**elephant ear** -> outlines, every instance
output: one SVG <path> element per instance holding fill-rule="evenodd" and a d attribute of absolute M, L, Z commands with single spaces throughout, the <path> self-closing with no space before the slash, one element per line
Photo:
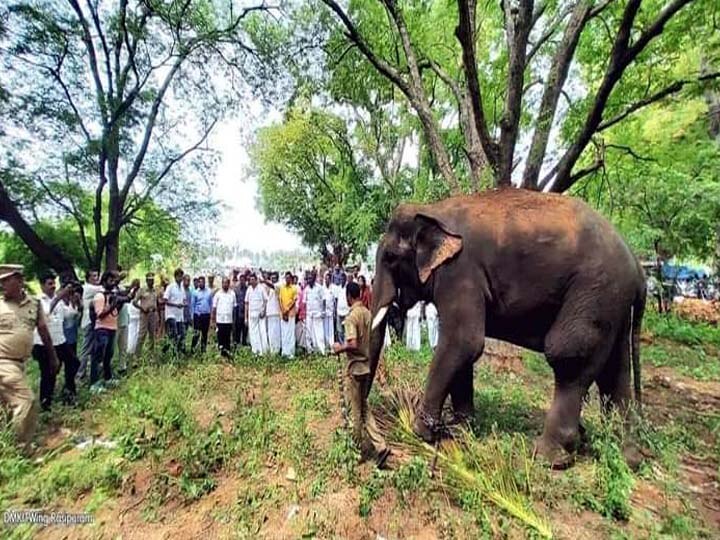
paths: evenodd
<path fill-rule="evenodd" d="M 462 250 L 463 245 L 462 236 L 448 229 L 439 219 L 423 214 L 418 214 L 414 217 L 417 224 L 417 231 L 415 237 L 416 264 L 421 283 L 426 283 L 434 270 L 447 261 L 453 258 Z"/>

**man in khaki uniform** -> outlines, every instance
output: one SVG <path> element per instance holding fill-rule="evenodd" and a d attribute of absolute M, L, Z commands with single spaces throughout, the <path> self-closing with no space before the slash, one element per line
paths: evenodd
<path fill-rule="evenodd" d="M 37 300 L 28 296 L 24 290 L 24 281 L 21 265 L 0 265 L 0 285 L 3 290 L 3 295 L 0 299 L 0 400 L 12 409 L 12 423 L 16 431 L 18 441 L 28 450 L 37 424 L 37 404 L 25 376 L 25 361 L 30 356 L 33 345 L 33 332 L 36 328 L 48 355 L 51 368 L 56 372 L 59 364 L 49 332 L 44 314 Z"/>
<path fill-rule="evenodd" d="M 371 313 L 363 304 L 360 298 L 360 286 L 356 283 L 349 283 L 346 288 L 348 305 L 352 307 L 343 322 L 345 334 L 345 344 L 334 343 L 333 350 L 337 355 L 345 351 L 348 359 L 348 363 L 345 375 L 345 399 L 351 410 L 351 418 L 353 426 L 353 438 L 360 448 L 364 457 L 374 454 L 378 467 L 383 467 L 390 453 L 386 443 L 379 431 L 367 402 L 367 390 L 370 383 L 369 352 Z"/>
<path fill-rule="evenodd" d="M 146 287 L 141 288 L 138 292 L 134 301 L 133 305 L 140 310 L 140 316 L 137 343 L 134 356 L 140 357 L 146 336 L 150 341 L 151 350 L 154 350 L 157 333 L 158 321 L 158 316 L 157 312 L 158 304 L 158 296 L 154 286 L 154 274 L 149 272 L 146 276 Z"/>

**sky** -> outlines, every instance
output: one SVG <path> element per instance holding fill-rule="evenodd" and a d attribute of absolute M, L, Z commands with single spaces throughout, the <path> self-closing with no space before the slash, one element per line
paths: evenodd
<path fill-rule="evenodd" d="M 248 131 L 246 118 L 255 116 L 261 112 L 257 109 L 247 116 L 243 113 L 227 119 L 215 129 L 208 144 L 220 152 L 220 162 L 218 166 L 213 194 L 224 207 L 221 211 L 220 219 L 214 231 L 220 243 L 254 251 L 272 251 L 297 248 L 301 246 L 301 239 L 282 225 L 275 223 L 266 223 L 264 217 L 256 207 L 256 201 L 258 188 L 256 180 L 248 173 L 249 164 L 248 151 L 252 133 Z M 275 121 L 281 118 L 277 110 L 264 114 L 263 123 Z"/>

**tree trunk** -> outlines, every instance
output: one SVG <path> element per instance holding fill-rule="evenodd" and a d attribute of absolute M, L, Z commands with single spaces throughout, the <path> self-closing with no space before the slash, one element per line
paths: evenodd
<path fill-rule="evenodd" d="M 712 89 L 712 87 L 708 87 L 704 94 L 705 100 L 708 107 L 708 133 L 713 139 L 720 143 L 720 93 Z M 712 68 L 707 58 L 704 55 L 701 61 L 701 73 L 706 74 L 712 71 Z"/>
<path fill-rule="evenodd" d="M 71 261 L 64 256 L 60 251 L 53 246 L 45 242 L 24 219 L 18 210 L 15 204 L 10 198 L 3 184 L 0 181 L 0 220 L 5 221 L 22 240 L 32 252 L 36 256 L 59 274 L 70 274 L 76 279 L 76 274 Z"/>

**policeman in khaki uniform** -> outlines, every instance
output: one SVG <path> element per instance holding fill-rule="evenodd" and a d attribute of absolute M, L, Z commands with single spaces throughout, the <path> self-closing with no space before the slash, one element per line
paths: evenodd
<path fill-rule="evenodd" d="M 349 313 L 343 322 L 345 334 L 345 344 L 334 343 L 333 350 L 336 354 L 346 352 L 348 363 L 345 375 L 345 399 L 351 410 L 351 418 L 353 426 L 353 437 L 365 457 L 369 454 L 374 454 L 378 467 L 382 468 L 390 454 L 390 450 L 376 425 L 375 420 L 367 404 L 367 390 L 370 383 L 369 353 L 371 312 L 365 307 L 360 299 L 360 286 L 356 283 L 349 283 L 346 288 L 348 305 L 352 306 Z"/>
<path fill-rule="evenodd" d="M 18 265 L 0 265 L 0 286 L 4 292 L 0 300 L 0 400 L 12 409 L 12 423 L 16 431 L 18 441 L 28 450 L 36 427 L 37 419 L 37 403 L 25 377 L 25 361 L 30 356 L 33 345 L 33 331 L 37 328 L 40 338 L 48 353 L 51 369 L 58 370 L 59 364 L 49 332 L 43 311 L 39 306 L 39 301 L 28 296 L 24 289 L 23 267 Z"/>
<path fill-rule="evenodd" d="M 138 358 L 141 354 L 146 337 L 149 339 L 151 348 L 154 352 L 158 323 L 158 295 L 154 286 L 154 274 L 150 272 L 146 274 L 146 287 L 141 288 L 137 293 L 133 303 L 136 308 L 140 310 L 140 316 L 138 334 L 136 347 L 134 355 Z"/>

